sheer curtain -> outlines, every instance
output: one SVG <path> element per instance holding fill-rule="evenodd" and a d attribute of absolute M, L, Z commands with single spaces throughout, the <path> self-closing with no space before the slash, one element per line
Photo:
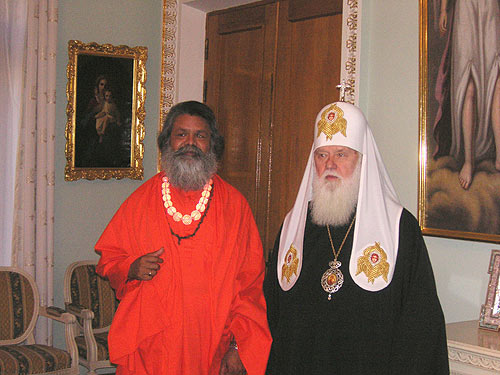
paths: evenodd
<path fill-rule="evenodd" d="M 41 303 L 45 305 L 53 305 L 53 270 L 54 174 L 56 71 L 57 17 L 57 0 L 1 0 L 2 31 L 1 54 L 2 88 L 9 87 L 8 92 L 2 93 L 1 103 L 8 106 L 8 111 L 1 110 L 9 115 L 2 124 L 3 135 L 0 139 L 3 161 L 9 160 L 5 180 L 2 172 L 2 192 L 9 198 L 4 198 L 1 204 L 1 213 L 3 222 L 1 260 L 24 269 L 34 276 L 40 292 Z M 38 343 L 52 343 L 52 328 L 46 320 L 42 320 L 37 324 L 36 337 Z M 3 85 L 4 76 L 8 85 Z M 3 152 L 9 153 L 8 158 Z"/>
<path fill-rule="evenodd" d="M 10 266 L 12 259 L 12 246 L 13 230 L 15 174 L 17 150 L 21 117 L 21 99 L 23 90 L 23 70 L 27 16 L 27 1 L 0 0 L 0 87 L 1 125 L 0 150 L 0 159 L 3 165 L 0 169 L 0 189 L 1 193 L 0 204 L 0 215 L 3 224 L 0 229 L 0 265 Z"/>

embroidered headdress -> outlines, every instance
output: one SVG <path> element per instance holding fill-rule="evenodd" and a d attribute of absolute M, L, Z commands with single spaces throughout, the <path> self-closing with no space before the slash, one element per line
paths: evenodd
<path fill-rule="evenodd" d="M 290 290 L 300 276 L 303 259 L 303 245 L 305 225 L 309 201 L 312 199 L 312 184 L 315 171 L 313 154 L 318 147 L 334 145 L 345 146 L 362 153 L 362 161 L 360 183 L 356 213 L 356 222 L 349 268 L 352 279 L 362 288 L 371 291 L 379 291 L 391 283 L 398 249 L 399 233 L 399 224 L 402 208 L 381 158 L 371 131 L 361 110 L 355 106 L 343 101 L 326 105 L 317 115 L 314 132 L 314 141 L 304 174 L 294 206 L 284 220 L 280 241 L 277 269 L 280 286 L 285 291 Z"/>

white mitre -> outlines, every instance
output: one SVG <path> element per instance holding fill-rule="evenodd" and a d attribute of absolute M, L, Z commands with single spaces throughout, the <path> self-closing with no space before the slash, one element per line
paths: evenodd
<path fill-rule="evenodd" d="M 399 242 L 399 223 L 403 207 L 400 203 L 381 158 L 367 121 L 361 110 L 355 106 L 344 102 L 336 102 L 325 106 L 317 115 L 314 132 L 314 141 L 297 197 L 293 207 L 284 220 L 281 234 L 277 265 L 278 280 L 282 289 L 287 292 L 294 286 L 300 275 L 303 261 L 303 250 L 304 234 L 308 205 L 312 198 L 312 187 L 315 170 L 313 154 L 318 147 L 334 145 L 349 147 L 363 154 L 353 244 L 349 267 L 350 275 L 357 285 L 366 290 L 375 292 L 383 289 L 389 285 L 393 277 Z"/>

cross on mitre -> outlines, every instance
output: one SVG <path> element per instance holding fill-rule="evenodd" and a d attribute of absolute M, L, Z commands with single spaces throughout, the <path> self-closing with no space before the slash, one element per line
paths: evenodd
<path fill-rule="evenodd" d="M 350 85 L 346 83 L 345 79 L 342 79 L 341 83 L 335 87 L 340 90 L 340 91 L 339 101 L 345 102 L 345 93 L 346 89 L 350 89 L 351 87 Z"/>

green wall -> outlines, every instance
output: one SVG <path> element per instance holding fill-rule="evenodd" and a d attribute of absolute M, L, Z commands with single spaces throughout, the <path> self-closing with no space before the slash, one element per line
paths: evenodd
<path fill-rule="evenodd" d="M 363 0 L 361 51 L 361 76 L 360 105 L 366 113 L 385 163 L 402 203 L 417 217 L 418 206 L 419 88 L 419 1 L 399 0 Z M 485 300 L 489 277 L 487 273 L 491 249 L 500 247 L 494 244 L 432 237 L 426 236 L 425 240 L 429 251 L 441 302 L 447 322 L 478 319 L 481 305 Z"/>
<path fill-rule="evenodd" d="M 131 192 L 135 190 L 142 182 L 128 179 L 118 180 L 80 180 L 68 183 L 64 179 L 65 158 L 66 96 L 66 68 L 68 61 L 68 51 L 67 44 L 69 40 L 79 40 L 85 43 L 94 42 L 101 44 L 109 43 L 113 45 L 144 46 L 148 47 L 146 94 L 145 108 L 146 112 L 145 125 L 146 131 L 144 160 L 145 180 L 156 172 L 156 145 L 155 140 L 159 117 L 159 80 L 161 65 L 162 4 L 160 0 L 151 1 L 127 0 L 60 0 L 59 5 L 59 16 L 57 64 L 56 147 L 55 166 L 56 170 L 55 203 L 54 288 L 55 304 L 63 306 L 63 280 L 66 267 L 74 261 L 85 259 L 98 259 L 93 248 L 103 230 L 119 206 Z"/>

